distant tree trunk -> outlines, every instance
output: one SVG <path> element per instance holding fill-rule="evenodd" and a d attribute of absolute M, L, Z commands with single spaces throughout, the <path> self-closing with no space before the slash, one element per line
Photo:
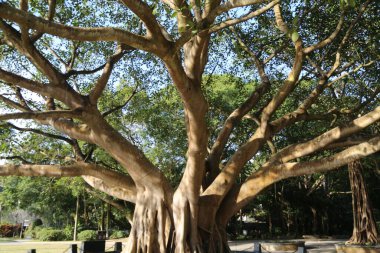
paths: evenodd
<path fill-rule="evenodd" d="M 362 167 L 360 161 L 356 161 L 350 163 L 348 167 L 349 171 L 349 176 L 352 193 L 353 218 L 354 222 L 353 233 L 349 241 L 349 243 L 357 244 L 372 243 L 376 244 L 378 242 L 377 237 L 377 230 L 375 221 L 373 216 L 369 198 L 366 189 L 364 179 L 362 173 Z"/>
<path fill-rule="evenodd" d="M 106 222 L 106 236 L 108 239 L 109 235 L 110 219 L 110 217 L 111 205 L 109 203 L 105 204 L 107 205 L 107 209 Z"/>
<path fill-rule="evenodd" d="M 310 205 L 310 209 L 313 217 L 312 224 L 312 232 L 315 236 L 318 232 L 318 218 L 317 209 L 311 206 Z"/>
<path fill-rule="evenodd" d="M 75 214 L 74 225 L 73 240 L 76 241 L 77 239 L 77 232 L 78 224 L 79 208 L 79 194 L 78 194 L 76 202 L 76 210 Z"/>
<path fill-rule="evenodd" d="M 87 227 L 88 223 L 88 219 L 89 221 L 88 216 L 87 207 L 86 194 L 83 194 L 83 211 L 84 225 L 86 225 Z"/>
<path fill-rule="evenodd" d="M 270 235 L 272 235 L 273 227 L 272 220 L 272 216 L 270 212 L 268 214 L 268 231 Z"/>

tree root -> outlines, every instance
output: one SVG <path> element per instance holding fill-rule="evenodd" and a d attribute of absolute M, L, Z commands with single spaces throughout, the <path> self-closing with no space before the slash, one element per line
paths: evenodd
<path fill-rule="evenodd" d="M 133 220 L 133 224 L 126 251 L 128 253 L 167 253 L 168 228 L 170 225 L 170 214 L 167 209 L 163 196 L 157 196 L 157 194 L 150 191 L 146 191 L 138 194 Z"/>

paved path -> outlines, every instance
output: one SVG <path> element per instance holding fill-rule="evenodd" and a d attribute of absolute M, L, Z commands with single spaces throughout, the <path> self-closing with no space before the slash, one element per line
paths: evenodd
<path fill-rule="evenodd" d="M 333 246 L 337 243 L 342 243 L 348 240 L 304 240 L 307 251 L 307 253 L 336 253 L 335 246 Z M 262 242 L 264 241 L 251 240 L 249 241 L 231 241 L 229 242 L 232 252 L 240 253 L 244 253 L 253 252 L 254 244 L 256 242 Z M 301 240 L 296 240 L 299 241 Z"/>
<path fill-rule="evenodd" d="M 334 244 L 338 243 L 342 243 L 347 240 L 317 240 L 309 239 L 304 241 L 307 249 L 307 253 L 336 253 Z M 230 241 L 229 244 L 231 248 L 232 252 L 239 253 L 253 253 L 254 243 L 257 242 L 263 242 L 263 240 L 257 241 L 259 240 L 251 240 L 247 241 Z M 45 245 L 64 244 L 69 245 L 73 243 L 79 243 L 77 242 L 68 241 L 50 242 L 40 242 L 24 240 L 17 240 L 10 242 L 2 242 L 2 244 L 13 245 L 20 245 L 24 244 L 35 245 L 41 244 Z M 113 246 L 115 241 L 120 241 L 125 242 L 125 238 L 120 240 L 114 240 L 107 241 L 106 248 Z M 301 240 L 296 240 L 299 241 Z"/>

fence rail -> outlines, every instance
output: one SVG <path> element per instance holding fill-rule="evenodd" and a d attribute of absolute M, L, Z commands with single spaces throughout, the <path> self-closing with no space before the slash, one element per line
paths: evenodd
<path fill-rule="evenodd" d="M 62 253 L 121 253 L 123 246 L 122 242 L 115 242 L 114 246 L 111 247 L 106 250 L 104 246 L 105 245 L 103 242 L 103 246 L 98 247 L 100 241 L 83 241 L 79 249 L 78 248 L 77 244 L 71 244 L 69 248 L 68 248 Z M 25 253 L 38 253 L 36 249 L 30 249 Z M 95 246 L 98 246 L 96 249 L 94 249 L 94 243 L 96 243 Z"/>

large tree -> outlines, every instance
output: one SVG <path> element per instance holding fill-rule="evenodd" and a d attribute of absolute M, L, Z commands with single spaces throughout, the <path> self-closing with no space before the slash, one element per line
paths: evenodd
<path fill-rule="evenodd" d="M 1 132 L 3 146 L 9 150 L 2 157 L 24 161 L 0 165 L 0 175 L 47 176 L 82 176 L 90 185 L 111 195 L 136 204 L 127 252 L 228 252 L 225 228 L 229 219 L 268 186 L 282 179 L 331 170 L 380 150 L 380 139 L 376 125 L 380 117 L 378 75 L 379 42 L 376 33 L 379 29 L 376 1 L 343 1 L 186 0 L 56 1 L 9 0 L 0 2 L 0 39 L 2 52 L 0 69 L 2 113 L 0 119 L 8 130 Z M 151 125 L 128 121 L 128 104 L 143 87 L 148 90 L 147 99 L 168 83 L 174 86 L 181 100 L 180 108 L 174 112 L 181 115 L 186 138 L 186 154 L 172 158 L 185 164 L 178 184 L 173 187 L 165 172 L 147 151 L 150 145 L 141 141 L 144 136 L 153 147 L 161 144 L 147 133 Z M 250 79 L 258 79 L 258 85 L 247 82 L 252 92 L 230 92 L 231 100 L 240 101 L 225 117 L 208 104 L 207 90 L 214 72 L 239 74 L 250 73 Z M 14 155 L 23 134 L 15 135 L 15 131 L 37 134 L 70 144 L 76 154 L 71 158 L 58 152 L 51 159 L 33 160 L 43 146 L 30 145 L 19 155 Z M 111 164 L 91 158 L 94 151 L 99 149 L 112 157 Z M 309 132 L 302 138 L 289 139 L 288 131 Z M 241 125 L 250 122 L 250 131 L 236 137 Z M 254 168 L 243 182 L 240 174 Z M 268 150 L 272 152 L 270 157 L 262 155 Z"/>

